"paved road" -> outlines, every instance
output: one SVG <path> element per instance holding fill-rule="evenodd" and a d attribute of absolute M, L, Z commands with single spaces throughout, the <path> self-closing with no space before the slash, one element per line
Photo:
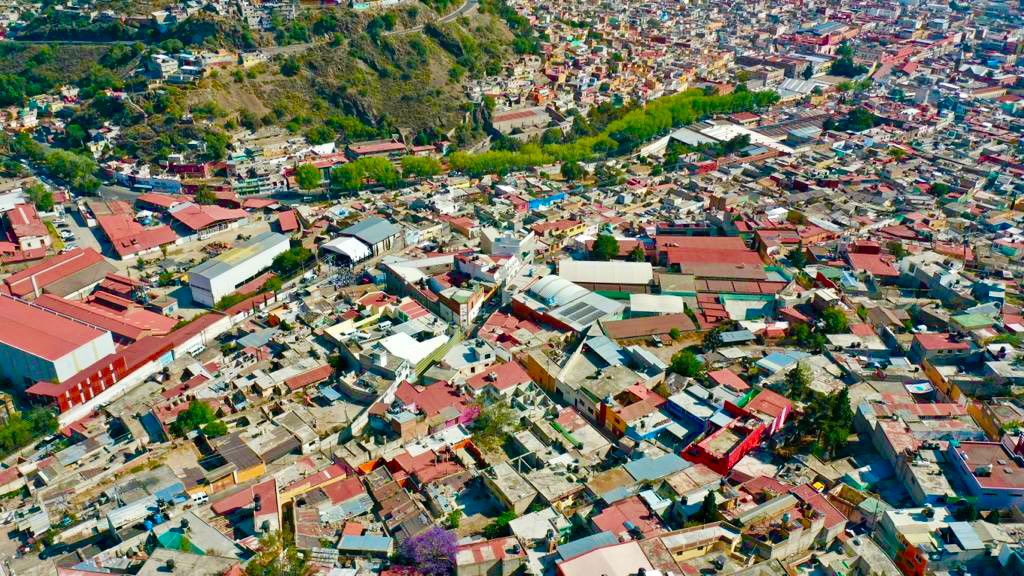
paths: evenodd
<path fill-rule="evenodd" d="M 97 193 L 99 197 L 105 200 L 118 200 L 127 202 L 132 205 L 142 192 L 135 191 L 123 186 L 112 184 L 102 184 Z"/>
<path fill-rule="evenodd" d="M 435 20 L 436 23 L 448 23 L 464 15 L 477 8 L 480 0 L 466 0 L 461 6 L 452 12 Z M 388 32 L 384 34 L 385 36 L 392 35 L 403 35 L 422 31 L 425 26 L 421 25 L 412 28 Z"/>

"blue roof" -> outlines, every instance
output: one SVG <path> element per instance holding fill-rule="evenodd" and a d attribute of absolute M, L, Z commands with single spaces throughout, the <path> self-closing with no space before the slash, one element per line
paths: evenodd
<path fill-rule="evenodd" d="M 393 539 L 389 537 L 373 535 L 345 535 L 341 539 L 338 545 L 339 550 L 370 552 L 386 553 L 390 553 L 393 543 Z"/>
<path fill-rule="evenodd" d="M 611 504 L 627 498 L 631 495 L 629 490 L 625 487 L 617 487 L 599 496 L 608 504 Z"/>
<path fill-rule="evenodd" d="M 605 531 L 572 541 L 557 547 L 557 552 L 563 561 L 571 559 L 596 549 L 616 544 L 618 543 L 618 539 L 611 531 Z"/>
<path fill-rule="evenodd" d="M 244 336 L 238 340 L 238 345 L 242 347 L 248 347 L 259 348 L 268 344 L 278 332 L 278 329 L 274 328 L 265 328 L 267 329 L 258 330 Z"/>
<path fill-rule="evenodd" d="M 740 330 L 726 332 L 722 332 L 720 336 L 723 343 L 731 343 L 755 340 L 754 334 L 748 330 L 744 329 Z"/>
<path fill-rule="evenodd" d="M 663 478 L 680 471 L 689 468 L 691 464 L 674 453 L 670 453 L 655 458 L 647 457 L 625 464 L 624 467 L 631 476 L 638 481 L 653 480 Z"/>
<path fill-rule="evenodd" d="M 396 225 L 385 219 L 375 216 L 371 216 L 341 231 L 341 235 L 346 236 L 354 236 L 371 247 L 387 239 L 400 233 L 400 229 Z"/>
<path fill-rule="evenodd" d="M 332 403 L 337 401 L 341 399 L 341 394 L 335 390 L 333 386 L 321 386 L 318 391 L 323 395 L 325 399 Z"/>

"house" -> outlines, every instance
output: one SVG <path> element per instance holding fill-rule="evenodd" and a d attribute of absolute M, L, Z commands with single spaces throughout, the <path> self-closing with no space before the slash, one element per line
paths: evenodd
<path fill-rule="evenodd" d="M 34 205 L 30 204 L 18 204 L 11 210 L 5 213 L 9 241 L 15 243 L 21 251 L 35 250 L 49 248 L 52 244 L 52 239 L 48 230 L 39 215 Z"/>
<path fill-rule="evenodd" d="M 914 335 L 909 354 L 910 359 L 918 364 L 927 359 L 932 365 L 943 365 L 960 364 L 966 362 L 971 356 L 977 352 L 977 348 L 972 341 L 964 337 L 950 333 L 920 333 Z"/>
<path fill-rule="evenodd" d="M 949 442 L 946 452 L 952 469 L 952 473 L 976 500 L 977 508 L 984 510 L 1004 510 L 1015 509 L 1024 504 L 1024 436 L 1011 437 L 1006 435 L 1003 442 Z"/>
<path fill-rule="evenodd" d="M 510 576 L 522 572 L 527 560 L 526 550 L 515 537 L 506 537 L 461 545 L 457 547 L 455 555 L 455 576 Z"/>

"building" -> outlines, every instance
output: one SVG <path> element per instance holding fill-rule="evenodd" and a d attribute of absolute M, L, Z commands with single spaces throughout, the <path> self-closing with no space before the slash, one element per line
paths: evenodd
<path fill-rule="evenodd" d="M 401 247 L 399 241 L 402 236 L 400 228 L 386 219 L 374 216 L 365 219 L 342 230 L 340 234 L 343 237 L 355 237 L 369 248 L 373 256 L 378 256 L 389 252 L 394 249 Z"/>
<path fill-rule="evenodd" d="M 953 473 L 967 489 L 968 493 L 976 498 L 976 504 L 979 509 L 985 510 L 1016 509 L 1024 503 L 1024 436 L 1013 438 L 1008 436 L 1002 443 L 990 442 L 950 441 L 946 451 Z"/>
<path fill-rule="evenodd" d="M 234 249 L 219 255 L 193 268 L 189 273 L 189 284 L 194 302 L 212 307 L 223 297 L 232 293 L 239 287 L 271 266 L 275 257 L 289 249 L 290 243 L 288 236 L 273 232 L 266 232 L 256 236 Z"/>
<path fill-rule="evenodd" d="M 7 277 L 3 280 L 5 292 L 19 298 L 32 299 L 45 293 L 65 297 L 72 297 L 88 290 L 103 280 L 108 273 L 116 270 L 99 252 L 91 248 L 76 248 L 42 261 Z"/>
<path fill-rule="evenodd" d="M 25 251 L 49 247 L 52 243 L 52 239 L 46 226 L 41 219 L 35 207 L 30 204 L 20 204 L 6 213 L 7 221 L 11 238 L 21 251 Z"/>
<path fill-rule="evenodd" d="M 109 332 L 6 295 L 0 295 L 0 320 L 5 328 L 0 333 L 0 375 L 16 387 L 23 388 L 36 382 L 65 382 L 81 371 L 114 352 L 114 342 Z"/>
<path fill-rule="evenodd" d="M 947 364 L 958 364 L 967 360 L 978 349 L 969 339 L 946 333 L 922 333 L 915 335 L 909 353 L 911 360 L 917 363 L 927 360 L 934 365 Z"/>
<path fill-rule="evenodd" d="M 510 576 L 520 572 L 527 562 L 527 555 L 525 550 L 514 537 L 492 539 L 459 546 L 456 551 L 456 576 Z"/>
<path fill-rule="evenodd" d="M 653 291 L 654 281 L 652 265 L 647 262 L 636 263 L 632 262 L 611 261 L 607 262 L 564 259 L 559 262 L 558 269 L 558 275 L 567 280 L 590 290 L 609 292 L 635 293 L 644 294 Z"/>

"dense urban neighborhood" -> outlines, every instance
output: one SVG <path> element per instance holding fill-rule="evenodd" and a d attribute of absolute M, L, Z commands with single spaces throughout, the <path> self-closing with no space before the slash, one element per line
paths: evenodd
<path fill-rule="evenodd" d="M 691 0 L 352 0 L 0 0 L 0 576 L 692 576 L 1024 575 L 1024 61 L 1024 6 L 1002 0 Z"/>

